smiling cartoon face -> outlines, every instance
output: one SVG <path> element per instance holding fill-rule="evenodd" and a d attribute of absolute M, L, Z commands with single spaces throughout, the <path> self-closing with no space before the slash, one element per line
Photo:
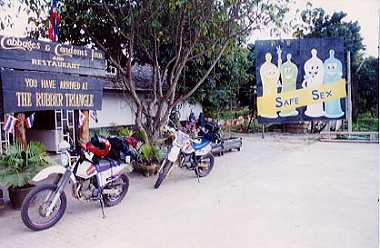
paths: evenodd
<path fill-rule="evenodd" d="M 330 50 L 330 57 L 324 62 L 324 66 L 325 74 L 324 82 L 334 81 L 338 80 L 342 78 L 342 64 L 339 60 L 334 57 L 334 50 Z"/>
<path fill-rule="evenodd" d="M 317 52 L 316 48 L 311 50 L 312 58 L 305 62 L 304 69 L 305 73 L 305 77 L 309 78 L 310 79 L 312 83 L 322 83 L 324 75 L 324 65 L 322 61 L 317 56 Z"/>

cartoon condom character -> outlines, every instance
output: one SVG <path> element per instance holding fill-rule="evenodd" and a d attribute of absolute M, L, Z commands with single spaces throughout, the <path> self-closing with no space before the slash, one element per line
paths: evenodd
<path fill-rule="evenodd" d="M 260 75 L 262 80 L 263 92 L 263 96 L 272 95 L 276 95 L 277 93 L 277 87 L 280 75 L 280 72 L 276 65 L 271 62 L 272 58 L 272 56 L 270 53 L 266 53 L 265 57 L 265 61 L 260 68 Z M 277 113 L 275 108 L 273 107 L 271 110 L 263 112 L 260 113 L 260 116 L 266 118 L 278 118 Z"/>
<path fill-rule="evenodd" d="M 296 90 L 296 85 L 298 70 L 297 66 L 291 61 L 292 56 L 291 54 L 287 54 L 287 61 L 283 64 L 281 66 L 281 70 L 280 68 L 282 83 L 281 92 L 285 92 L 289 91 Z M 292 109 L 290 110 L 281 112 L 278 114 L 282 117 L 297 116 L 299 112 L 294 109 Z"/>
<path fill-rule="evenodd" d="M 308 60 L 305 62 L 304 67 L 305 74 L 303 83 L 303 87 L 306 88 L 317 88 L 321 85 L 322 85 L 324 77 L 324 65 L 322 61 L 322 60 L 317 57 L 317 52 L 316 48 L 311 50 L 312 57 Z M 316 104 L 312 104 L 307 106 L 305 113 L 306 116 L 313 117 L 319 117 L 324 116 L 323 105 L 322 103 L 318 103 Z"/>
<path fill-rule="evenodd" d="M 334 57 L 335 51 L 333 50 L 329 50 L 330 57 L 324 61 L 324 67 L 325 72 L 324 79 L 324 84 L 331 84 L 341 79 L 342 79 L 342 64 L 339 60 Z M 344 112 L 342 111 L 340 99 L 336 99 L 325 102 L 325 116 L 328 118 L 338 118 L 343 116 Z"/>

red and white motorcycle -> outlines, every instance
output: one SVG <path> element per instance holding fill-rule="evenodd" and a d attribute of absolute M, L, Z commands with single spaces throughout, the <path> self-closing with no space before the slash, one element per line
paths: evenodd
<path fill-rule="evenodd" d="M 127 193 L 129 186 L 129 179 L 123 170 L 129 165 L 130 157 L 126 156 L 123 161 L 117 161 L 106 157 L 111 149 L 111 143 L 107 139 L 99 138 L 96 146 L 92 143 L 83 144 L 79 152 L 70 151 L 70 144 L 63 140 L 59 146 L 61 153 L 61 165 L 51 166 L 46 168 L 38 173 L 32 180 L 36 182 L 44 180 L 54 173 L 58 175 L 56 182 L 52 184 L 42 184 L 35 187 L 26 197 L 21 208 L 21 216 L 24 223 L 28 228 L 36 231 L 49 228 L 56 224 L 62 217 L 65 212 L 67 202 L 64 190 L 68 183 L 71 182 L 73 198 L 83 201 L 100 201 L 102 212 L 104 218 L 104 205 L 107 207 L 113 206 L 121 202 Z"/>

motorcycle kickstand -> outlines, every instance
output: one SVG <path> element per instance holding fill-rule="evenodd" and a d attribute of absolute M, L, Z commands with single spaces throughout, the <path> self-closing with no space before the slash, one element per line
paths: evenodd
<path fill-rule="evenodd" d="M 99 199 L 101 207 L 102 213 L 102 218 L 105 219 L 106 215 L 105 217 L 104 206 L 104 202 L 102 194 L 100 198 L 101 199 Z"/>
<path fill-rule="evenodd" d="M 200 183 L 199 171 L 199 167 L 196 167 L 196 170 L 197 174 L 196 172 L 198 183 Z"/>

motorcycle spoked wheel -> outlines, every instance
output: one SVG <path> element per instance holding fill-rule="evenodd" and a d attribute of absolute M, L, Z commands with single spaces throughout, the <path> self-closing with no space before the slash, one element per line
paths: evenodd
<path fill-rule="evenodd" d="M 210 153 L 209 153 L 206 155 L 201 157 L 199 162 L 198 162 L 199 164 L 195 170 L 194 170 L 196 174 L 200 177 L 204 177 L 208 175 L 211 171 L 213 169 L 214 163 L 214 156 Z"/>
<path fill-rule="evenodd" d="M 62 192 L 57 201 L 57 205 L 53 207 L 53 212 L 48 216 L 46 216 L 46 212 L 49 205 L 57 189 L 57 185 L 44 184 L 36 187 L 27 195 L 22 204 L 21 211 L 21 216 L 22 220 L 27 227 L 34 231 L 38 231 L 50 228 L 58 222 L 62 217 L 65 211 L 67 203 L 66 197 L 64 192 Z"/>
<path fill-rule="evenodd" d="M 166 177 L 170 170 L 173 165 L 173 163 L 168 160 L 165 160 L 163 165 L 159 172 L 159 174 L 156 182 L 154 186 L 155 189 L 159 188 L 159 187 L 163 181 Z"/>
<path fill-rule="evenodd" d="M 113 195 L 103 194 L 104 204 L 106 207 L 110 207 L 114 206 L 118 204 L 123 200 L 127 193 L 129 188 L 129 179 L 126 174 L 122 174 L 120 177 L 105 187 L 107 189 L 112 189 L 117 190 L 119 191 L 117 195 Z"/>

